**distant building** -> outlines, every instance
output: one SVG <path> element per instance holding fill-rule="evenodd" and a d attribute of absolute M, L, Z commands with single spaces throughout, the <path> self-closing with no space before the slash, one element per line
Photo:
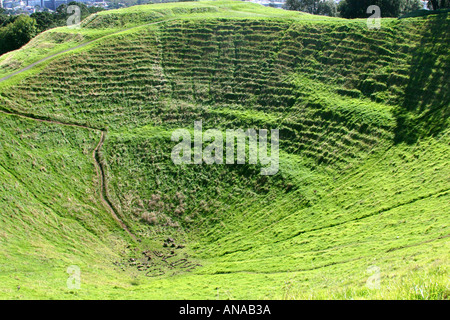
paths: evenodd
<path fill-rule="evenodd" d="M 19 14 L 31 14 L 37 11 L 47 10 L 54 11 L 62 4 L 67 4 L 73 1 L 84 3 L 89 6 L 95 6 L 107 8 L 108 4 L 103 0 L 0 0 L 0 5 L 2 8 L 9 9 Z"/>
<path fill-rule="evenodd" d="M 42 1 L 40 0 L 28 0 L 27 3 L 28 6 L 34 7 L 39 6 L 39 7 L 43 7 L 42 5 Z"/>
<path fill-rule="evenodd" d="M 12 9 L 14 6 L 14 1 L 10 0 L 4 0 L 3 3 L 3 8 L 8 9 Z"/>
<path fill-rule="evenodd" d="M 245 0 L 243 1 L 249 2 L 256 3 L 260 4 L 264 6 L 269 6 L 273 7 L 280 8 L 282 7 L 286 0 Z"/>
<path fill-rule="evenodd" d="M 29 14 L 29 15 L 34 13 L 36 12 L 36 8 L 32 6 L 26 6 L 21 8 L 23 9 L 22 10 L 28 14 Z"/>

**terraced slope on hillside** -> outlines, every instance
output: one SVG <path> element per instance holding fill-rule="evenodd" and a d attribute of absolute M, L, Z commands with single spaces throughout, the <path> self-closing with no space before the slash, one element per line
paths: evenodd
<path fill-rule="evenodd" d="M 231 1 L 139 6 L 123 10 L 102 12 L 85 20 L 78 32 L 98 34 L 98 39 L 80 49 L 58 55 L 0 84 L 0 101 L 2 142 L 2 205 L 7 214 L 2 214 L 1 295 L 7 297 L 150 298 L 300 298 L 304 297 L 367 298 L 448 298 L 450 164 L 449 159 L 449 42 L 447 14 L 398 20 L 384 18 L 381 30 L 368 30 L 365 21 L 322 18 Z M 280 129 L 280 170 L 275 176 L 260 176 L 260 165 L 176 165 L 171 161 L 172 131 L 178 128 L 192 129 L 196 120 L 202 120 L 203 128 Z M 82 290 L 68 290 L 66 284 L 65 267 L 79 264 L 83 275 Z M 381 288 L 373 290 L 365 286 L 373 270 L 378 270 Z M 137 241 L 123 230 L 101 198 L 101 193 Z M 95 158 L 91 156 L 105 131 L 105 139 Z M 106 190 L 102 190 L 100 173 L 104 174 Z"/>

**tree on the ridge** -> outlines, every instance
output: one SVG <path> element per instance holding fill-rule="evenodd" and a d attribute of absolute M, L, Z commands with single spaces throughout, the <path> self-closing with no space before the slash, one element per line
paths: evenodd
<path fill-rule="evenodd" d="M 6 27 L 0 28 L 0 54 L 19 48 L 31 40 L 37 33 L 38 29 L 37 30 L 36 20 L 28 16 L 24 15 L 20 15 L 14 22 L 7 25 Z"/>
<path fill-rule="evenodd" d="M 326 15 L 331 16 L 337 16 L 337 8 L 336 4 L 334 0 L 286 0 L 286 1 L 283 7 L 288 10 L 300 11 L 305 12 L 312 14 Z"/>
<path fill-rule="evenodd" d="M 372 5 L 377 5 L 381 10 L 381 15 L 384 17 L 397 17 L 400 15 L 400 11 L 401 5 L 404 0 L 343 0 L 339 3 L 338 10 L 340 11 L 340 15 L 345 18 L 368 18 L 367 8 Z"/>
<path fill-rule="evenodd" d="M 338 6 L 338 10 L 343 18 L 365 18 L 369 15 L 366 12 L 367 8 L 372 5 L 376 5 L 380 7 L 382 17 L 397 17 L 401 14 L 421 9 L 423 8 L 421 0 L 341 0 Z M 450 0 L 428 0 L 428 7 L 431 9 L 436 10 L 450 7 Z"/>
<path fill-rule="evenodd" d="M 337 16 L 337 6 L 335 1 L 333 0 L 328 0 L 324 1 L 320 1 L 318 4 L 317 10 L 316 10 L 315 14 L 329 16 L 333 17 Z"/>
<path fill-rule="evenodd" d="M 42 11 L 44 12 L 36 12 L 30 15 L 30 17 L 34 18 L 36 21 L 39 32 L 41 32 L 51 28 L 54 27 L 58 26 L 58 23 L 55 18 L 55 15 L 47 11 Z"/>
<path fill-rule="evenodd" d="M 450 0 L 428 0 L 428 7 L 431 9 L 435 10 L 447 8 L 450 8 Z"/>
<path fill-rule="evenodd" d="M 423 6 L 422 1 L 418 0 L 404 0 L 401 2 L 400 9 L 400 13 L 403 14 L 414 11 L 418 10 L 423 9 Z"/>

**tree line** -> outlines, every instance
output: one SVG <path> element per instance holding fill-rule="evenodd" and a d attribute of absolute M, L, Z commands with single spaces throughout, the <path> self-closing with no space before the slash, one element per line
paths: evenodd
<path fill-rule="evenodd" d="M 288 10 L 293 10 L 306 12 L 312 14 L 331 16 L 339 16 L 345 18 L 364 18 L 368 17 L 366 11 L 369 6 L 376 5 L 380 7 L 382 16 L 385 17 L 398 17 L 406 13 L 422 9 L 423 7 L 422 1 L 418 0 L 341 0 L 338 5 L 335 0 L 286 0 L 284 8 Z M 444 9 L 450 7 L 450 0 L 428 0 L 428 8 L 434 10 Z"/>

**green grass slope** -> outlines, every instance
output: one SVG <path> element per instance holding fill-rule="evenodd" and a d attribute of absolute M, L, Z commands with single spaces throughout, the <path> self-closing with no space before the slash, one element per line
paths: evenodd
<path fill-rule="evenodd" d="M 151 5 L 102 12 L 87 18 L 77 30 L 53 30 L 34 39 L 34 43 L 57 42 L 56 35 L 65 32 L 73 34 L 49 51 L 38 51 L 31 45 L 0 58 L 0 72 L 7 76 L 30 63 L 73 46 L 72 39 L 96 39 L 85 47 L 59 54 L 0 84 L 1 173 L 0 296 L 5 298 L 254 299 L 260 298 L 411 299 L 449 299 L 450 173 L 449 100 L 449 13 L 404 19 L 383 19 L 381 30 L 368 30 L 365 21 L 325 18 L 263 7 L 235 0 Z M 260 165 L 175 165 L 171 159 L 173 129 L 184 128 L 192 131 L 195 120 L 202 120 L 204 129 L 280 129 L 280 170 L 275 176 L 260 176 Z M 66 268 L 72 264 L 81 267 L 82 285 L 80 290 L 68 289 Z M 108 203 L 137 240 L 133 240 L 112 217 Z M 5 61 L 26 61 L 18 67 L 5 68 Z M 366 285 L 375 276 L 380 280 L 376 289 Z M 102 145 L 101 130 L 106 134 Z"/>

